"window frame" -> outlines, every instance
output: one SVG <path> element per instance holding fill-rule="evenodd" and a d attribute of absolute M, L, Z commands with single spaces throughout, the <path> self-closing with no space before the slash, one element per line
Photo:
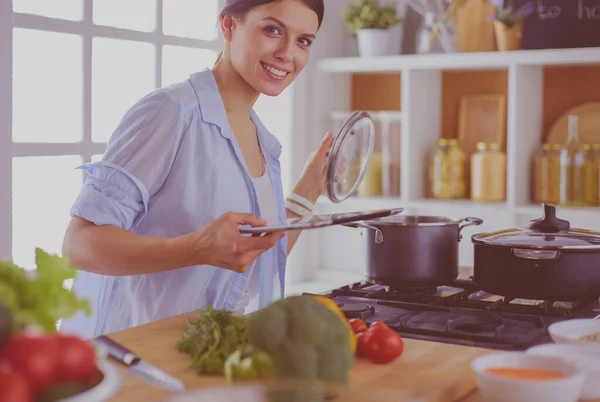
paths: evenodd
<path fill-rule="evenodd" d="M 93 0 L 83 0 L 83 18 L 79 21 L 74 21 L 14 12 L 12 1 L 0 1 L 0 68 L 0 88 L 6 88 L 0 94 L 0 260 L 12 260 L 13 237 L 12 196 L 13 176 L 12 165 L 14 157 L 76 155 L 81 156 L 84 162 L 90 162 L 93 155 L 105 153 L 106 143 L 97 143 L 92 141 L 92 46 L 93 38 L 97 37 L 128 40 L 152 44 L 156 50 L 155 65 L 155 89 L 162 86 L 162 46 L 170 45 L 213 50 L 219 54 L 223 46 L 223 40 L 220 34 L 213 40 L 204 40 L 167 35 L 163 34 L 163 0 L 156 0 L 156 22 L 155 31 L 145 32 L 93 24 Z M 13 48 L 13 32 L 14 28 L 20 28 L 79 35 L 83 41 L 83 75 L 82 91 L 83 113 L 82 138 L 80 142 L 66 143 L 28 143 L 14 142 L 12 138 L 12 120 L 13 64 L 12 60 Z M 219 9 L 224 5 L 224 0 L 218 0 Z"/>

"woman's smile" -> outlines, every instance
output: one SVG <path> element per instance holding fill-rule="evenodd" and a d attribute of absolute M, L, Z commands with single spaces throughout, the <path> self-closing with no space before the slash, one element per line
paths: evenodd
<path fill-rule="evenodd" d="M 269 77 L 275 80 L 280 81 L 286 79 L 287 77 L 291 72 L 290 70 L 279 68 L 273 65 L 262 62 L 261 63 L 261 64 L 267 75 Z"/>

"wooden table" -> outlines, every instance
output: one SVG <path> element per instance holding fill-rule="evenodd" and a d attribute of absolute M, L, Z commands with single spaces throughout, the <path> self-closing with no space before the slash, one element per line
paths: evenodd
<path fill-rule="evenodd" d="M 412 390 L 416 388 L 441 391 L 433 400 L 444 402 L 480 402 L 474 378 L 470 368 L 472 359 L 490 350 L 406 339 L 404 352 L 401 358 L 387 365 L 376 365 L 361 359 L 356 361 L 351 371 L 349 387 L 363 390 L 367 387 L 372 389 L 379 388 L 394 390 Z M 174 346 L 186 327 L 185 320 L 188 315 L 182 315 L 108 335 L 113 339 L 139 354 L 141 358 L 183 381 L 189 390 L 205 387 L 224 385 L 226 380 L 221 376 L 197 376 L 189 367 L 190 361 L 189 356 L 175 351 Z M 123 372 L 123 386 L 120 393 L 111 401 L 115 402 L 144 401 L 159 401 L 169 395 L 168 391 L 161 390 Z"/>

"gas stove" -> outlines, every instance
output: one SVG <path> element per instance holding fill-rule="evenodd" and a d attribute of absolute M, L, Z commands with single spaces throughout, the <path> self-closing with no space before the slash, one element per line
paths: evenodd
<path fill-rule="evenodd" d="M 383 321 L 405 338 L 446 343 L 500 350 L 524 350 L 535 345 L 552 342 L 546 329 L 553 323 L 574 318 L 593 318 L 600 314 L 600 303 L 598 299 L 581 302 L 548 301 L 512 299 L 486 293 L 474 285 L 472 281 L 459 279 L 448 286 L 443 286 L 426 289 L 397 289 L 368 282 L 360 282 L 338 288 L 324 294 L 336 301 L 348 319 L 359 318 L 370 324 L 376 321 Z"/>

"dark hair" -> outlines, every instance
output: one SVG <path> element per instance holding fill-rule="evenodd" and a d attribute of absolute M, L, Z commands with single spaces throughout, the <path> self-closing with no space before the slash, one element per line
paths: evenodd
<path fill-rule="evenodd" d="M 230 15 L 236 17 L 242 17 L 256 7 L 281 0 L 226 0 L 225 4 L 220 14 L 220 18 L 226 15 Z M 318 26 L 320 29 L 324 16 L 324 0 L 303 0 L 301 1 L 318 15 Z"/>
<path fill-rule="evenodd" d="M 253 9 L 257 7 L 277 1 L 282 1 L 280 0 L 226 0 L 219 18 L 229 15 L 235 17 L 243 17 Z M 324 17 L 324 0 L 301 0 L 302 2 L 317 14 L 318 20 L 318 29 L 321 25 Z M 220 52 L 216 58 L 215 65 L 218 63 L 222 56 L 223 52 Z"/>

